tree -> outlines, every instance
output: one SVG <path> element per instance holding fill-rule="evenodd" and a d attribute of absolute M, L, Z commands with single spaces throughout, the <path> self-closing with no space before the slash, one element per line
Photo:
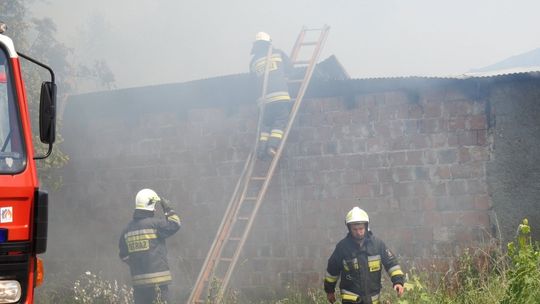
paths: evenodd
<path fill-rule="evenodd" d="M 10 0 L 8 1 L 0 1 L 0 20 L 7 24 L 8 28 L 7 34 L 13 39 L 18 51 L 37 59 L 52 67 L 55 72 L 58 89 L 57 110 L 61 113 L 69 95 L 76 91 L 78 82 L 81 77 L 91 78 L 100 82 L 102 86 L 109 89 L 114 87 L 114 75 L 109 68 L 106 62 L 102 60 L 96 61 L 90 68 L 79 62 L 71 62 L 77 56 L 71 56 L 73 50 L 55 38 L 57 30 L 55 23 L 49 18 L 36 19 L 30 15 L 29 5 L 41 0 Z M 28 102 L 32 119 L 34 145 L 37 153 L 44 153 L 48 147 L 40 143 L 38 133 L 39 93 L 42 81 L 50 79 L 45 70 L 27 62 L 23 58 L 21 62 L 27 92 Z M 52 154 L 49 158 L 38 162 L 38 168 L 42 182 L 50 188 L 58 188 L 62 182 L 61 177 L 54 175 L 55 170 L 64 166 L 70 158 L 60 150 L 58 144 L 62 142 L 61 134 L 57 134 L 57 141 Z M 61 130 L 61 121 L 59 121 L 57 130 Z"/>

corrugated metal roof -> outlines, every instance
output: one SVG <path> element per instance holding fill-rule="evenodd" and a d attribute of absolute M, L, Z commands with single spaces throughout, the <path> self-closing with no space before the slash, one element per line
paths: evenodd
<path fill-rule="evenodd" d="M 505 76 L 519 74 L 523 74 L 540 75 L 540 66 L 535 66 L 533 67 L 519 67 L 504 69 L 488 71 L 480 72 L 473 72 L 465 73 L 456 77 L 457 78 L 465 79 L 469 78 L 473 78 L 494 77 Z"/>

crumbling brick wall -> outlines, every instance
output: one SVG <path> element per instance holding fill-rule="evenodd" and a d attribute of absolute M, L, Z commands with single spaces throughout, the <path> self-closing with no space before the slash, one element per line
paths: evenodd
<path fill-rule="evenodd" d="M 417 88 L 412 94 L 410 90 L 390 90 L 331 97 L 312 97 L 304 100 L 278 168 L 238 265 L 233 285 L 250 293 L 290 284 L 319 287 L 327 259 L 336 243 L 345 235 L 344 216 L 355 204 L 363 208 L 370 214 L 372 231 L 405 260 L 408 268 L 415 262 L 426 262 L 442 268 L 461 247 L 486 241 L 492 232 L 491 205 L 486 178 L 486 165 L 492 158 L 492 140 L 488 128 L 491 117 L 487 99 L 472 97 L 458 85 Z M 117 258 L 117 239 L 122 228 L 131 218 L 134 194 L 141 188 L 150 187 L 172 200 L 182 216 L 183 228 L 169 242 L 169 256 L 175 276 L 173 291 L 183 297 L 187 296 L 214 237 L 245 160 L 255 140 L 257 108 L 250 100 L 240 101 L 232 108 L 219 105 L 186 106 L 172 94 L 171 100 L 141 98 L 140 94 L 122 92 L 111 95 L 87 96 L 67 106 L 63 132 L 66 140 L 63 145 L 72 160 L 64 170 L 64 188 L 52 195 L 49 259 L 51 264 L 65 256 L 77 256 L 79 269 L 101 270 L 108 277 L 128 279 L 127 269 Z"/>

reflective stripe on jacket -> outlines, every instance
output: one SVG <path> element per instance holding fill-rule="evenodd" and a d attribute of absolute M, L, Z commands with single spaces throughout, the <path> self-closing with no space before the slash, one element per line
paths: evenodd
<path fill-rule="evenodd" d="M 260 103 L 267 103 L 280 101 L 286 102 L 291 100 L 288 90 L 287 80 L 286 75 L 291 68 L 288 56 L 282 51 L 274 48 L 269 58 L 268 69 L 268 78 L 266 92 L 265 96 L 261 96 L 264 82 L 265 71 L 267 64 L 267 54 L 266 52 L 254 55 L 250 65 L 250 73 L 255 77 L 258 93 L 261 98 L 257 101 Z"/>
<path fill-rule="evenodd" d="M 172 279 L 167 260 L 166 238 L 172 235 L 178 231 L 180 227 L 180 219 L 176 213 L 172 210 L 167 213 L 165 219 L 153 217 L 153 212 L 142 210 L 135 210 L 134 217 L 123 232 L 119 240 L 120 258 L 130 265 L 133 286 L 161 285 L 170 283 Z"/>
<path fill-rule="evenodd" d="M 351 302 L 360 301 L 364 304 L 377 304 L 379 301 L 379 296 L 381 288 L 381 272 L 383 268 L 387 271 L 391 278 L 393 284 L 399 284 L 403 285 L 404 275 L 399 264 L 396 256 L 387 248 L 383 241 L 372 235 L 371 231 L 368 231 L 365 239 L 361 247 L 349 234 L 337 244 L 335 249 L 328 261 L 327 272 L 324 282 L 324 288 L 327 293 L 334 292 L 339 277 L 340 280 L 340 288 L 342 300 Z"/>

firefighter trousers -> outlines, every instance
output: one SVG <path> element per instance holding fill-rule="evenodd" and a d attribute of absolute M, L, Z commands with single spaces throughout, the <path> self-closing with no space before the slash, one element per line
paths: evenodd
<path fill-rule="evenodd" d="M 276 101 L 265 104 L 264 113 L 261 124 L 259 148 L 258 154 L 265 153 L 268 148 L 277 149 L 283 136 L 284 130 L 287 124 L 291 107 L 292 106 L 290 101 Z"/>
<path fill-rule="evenodd" d="M 169 303 L 168 285 L 156 285 L 154 286 L 134 287 L 134 300 L 135 304 L 165 304 Z"/>

